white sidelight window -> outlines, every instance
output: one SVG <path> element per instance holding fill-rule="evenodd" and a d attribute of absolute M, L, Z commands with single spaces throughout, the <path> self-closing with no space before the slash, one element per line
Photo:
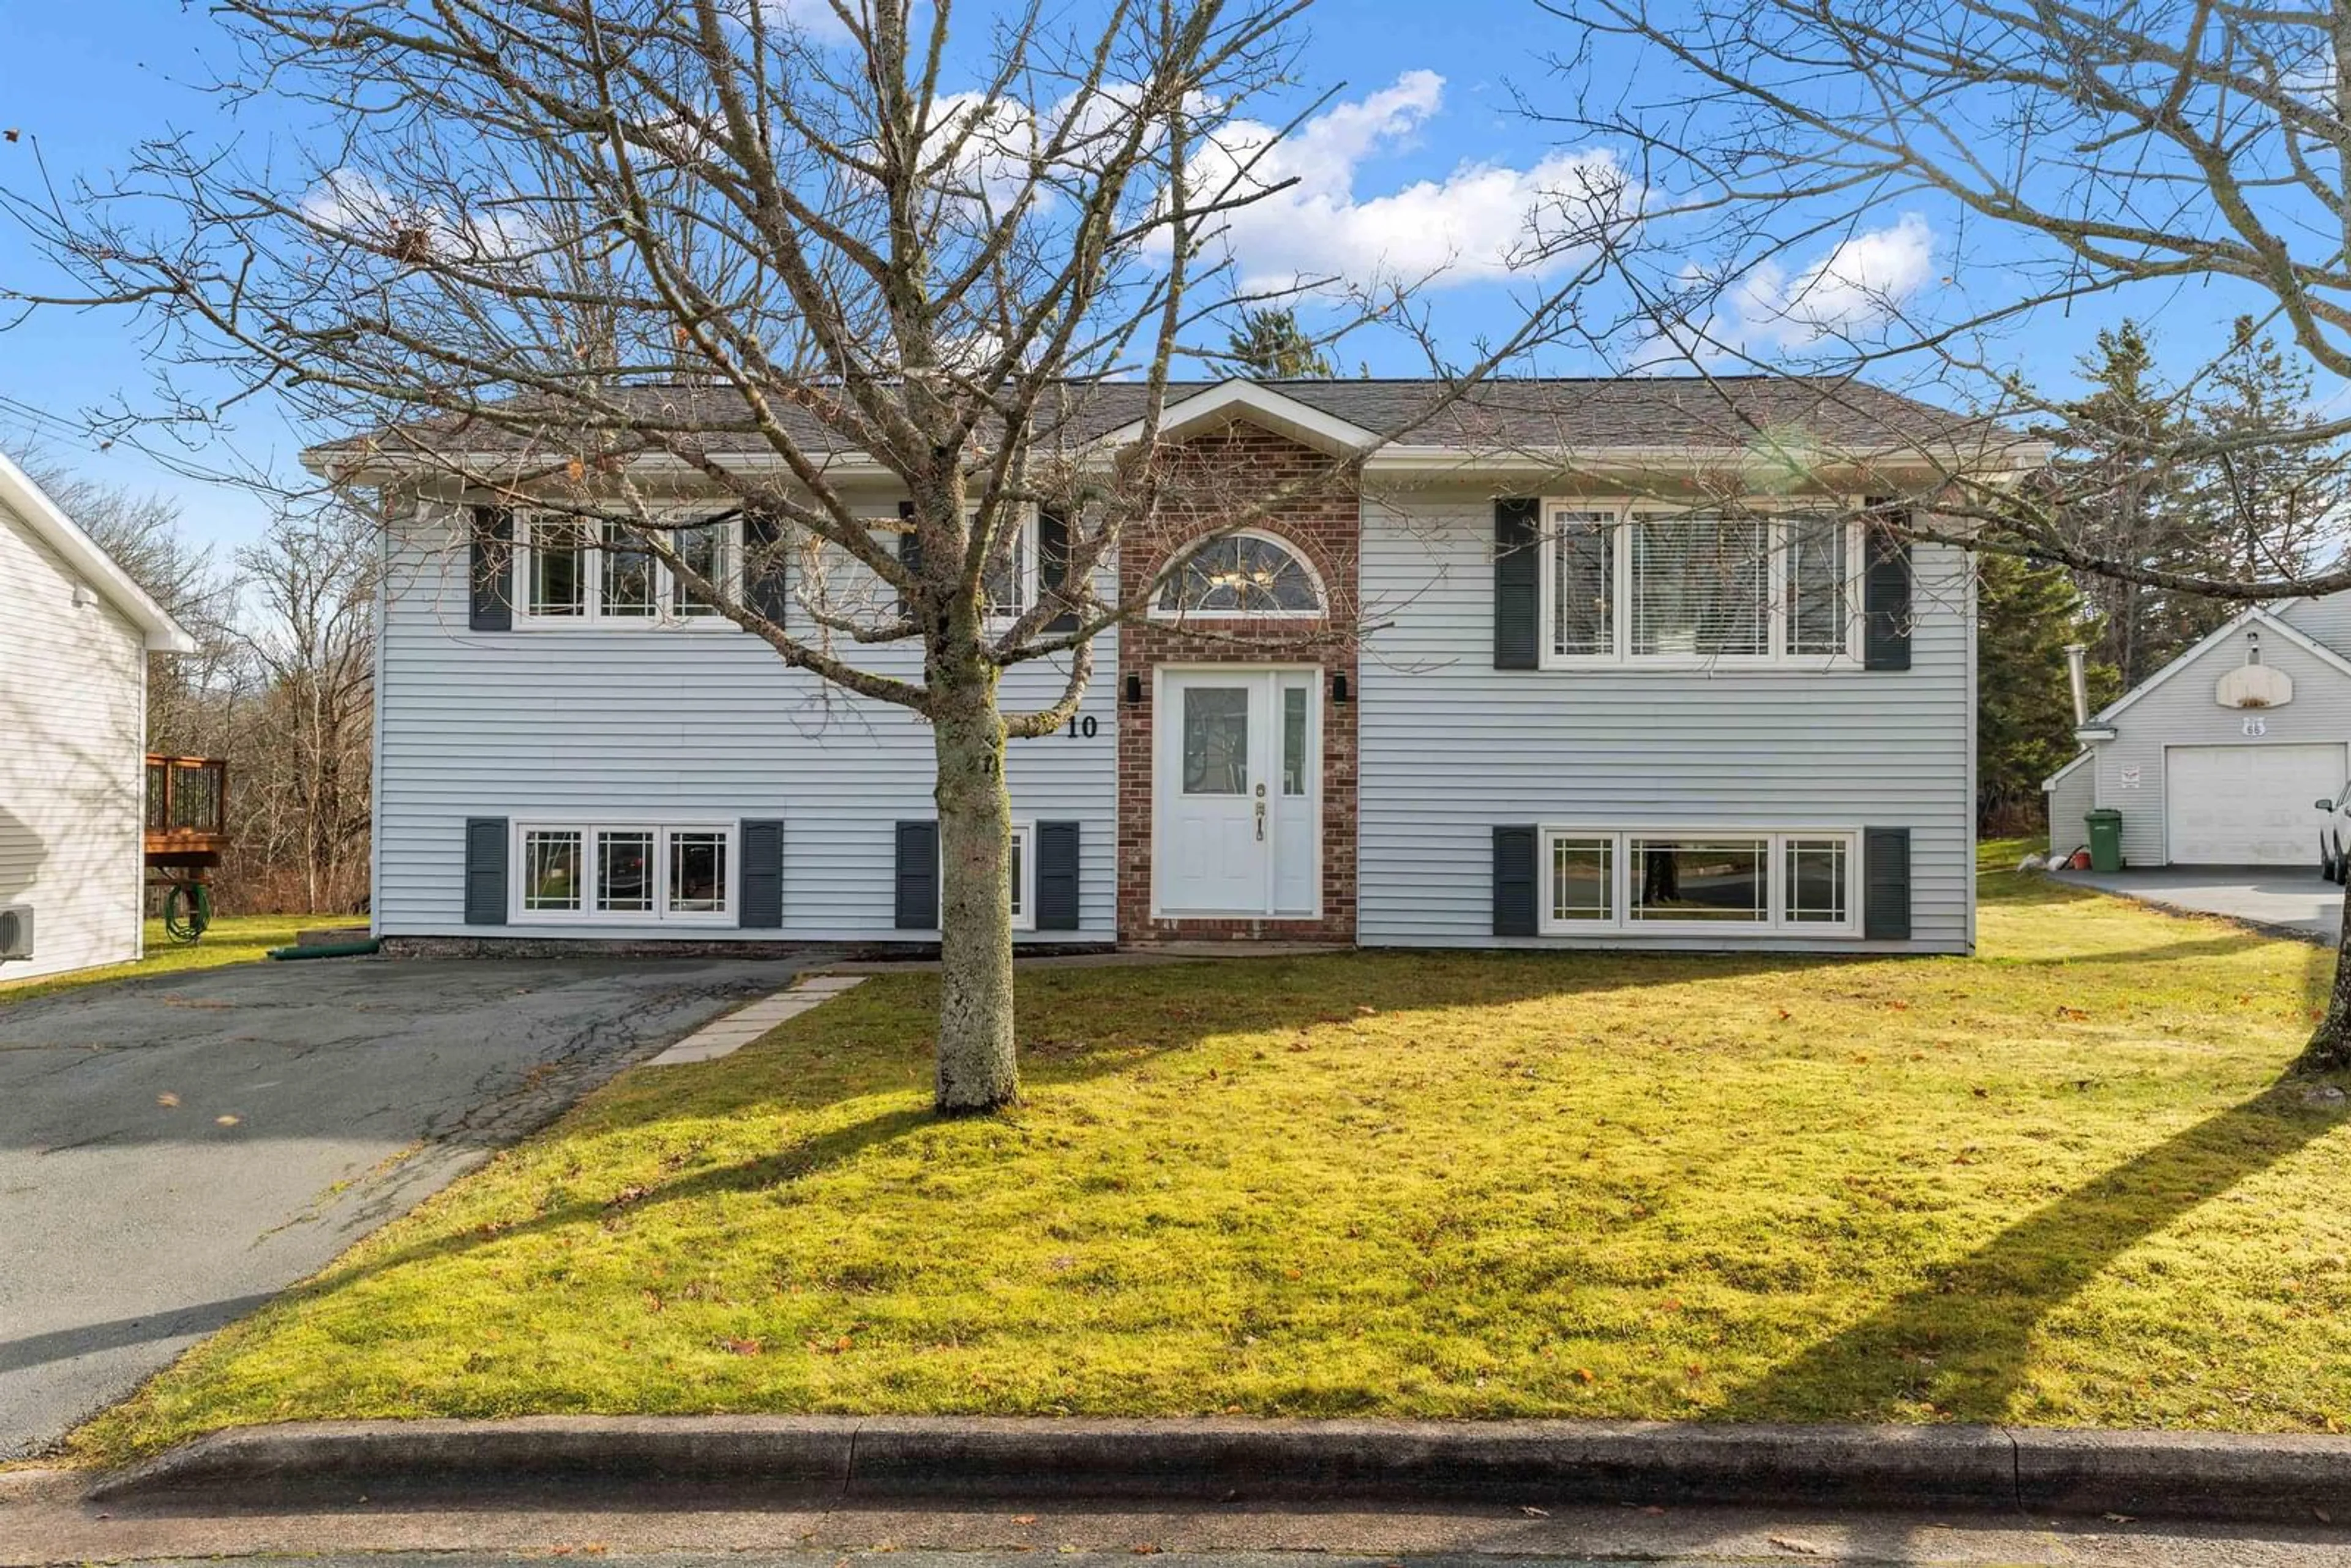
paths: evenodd
<path fill-rule="evenodd" d="M 1021 822 L 1012 825 L 1009 853 L 1009 875 L 1011 925 L 1014 930 L 1035 930 L 1033 831 L 1032 823 Z"/>
<path fill-rule="evenodd" d="M 619 628 L 730 627 L 712 602 L 656 558 L 639 533 L 616 521 L 595 523 L 545 513 L 517 518 L 516 546 L 523 591 L 516 619 L 517 627 L 591 626 Z M 674 528 L 669 537 L 678 554 L 713 583 L 730 593 L 738 587 L 739 521 L 730 519 Z"/>
<path fill-rule="evenodd" d="M 1822 936 L 1858 936 L 1857 832 L 1853 830 L 1656 831 L 1546 827 L 1541 857 L 1543 929 L 1550 934 L 1614 932 L 1674 933 L 1736 929 Z"/>
<path fill-rule="evenodd" d="M 1860 660 L 1858 517 L 1751 511 L 1666 511 L 1654 507 L 1556 500 L 1543 504 L 1541 538 L 1546 667 L 1571 668 L 1604 664 L 1667 667 L 1762 666 L 1798 663 L 1810 669 Z"/>
<path fill-rule="evenodd" d="M 511 918 L 515 924 L 564 923 L 732 925 L 734 918 L 735 829 L 731 824 L 521 823 L 516 825 Z"/>

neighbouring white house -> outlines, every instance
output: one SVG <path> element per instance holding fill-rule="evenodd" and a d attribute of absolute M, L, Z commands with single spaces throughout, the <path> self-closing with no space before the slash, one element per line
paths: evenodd
<path fill-rule="evenodd" d="M 2103 807 L 2121 813 L 2121 852 L 2127 866 L 2319 867 L 2326 815 L 2314 802 L 2339 799 L 2351 777 L 2351 594 L 2246 609 L 2099 713 L 2085 714 L 2076 686 L 2079 755 L 2043 784 L 2048 800 L 2052 853 L 2062 855 L 2086 842 L 2085 813 Z"/>
<path fill-rule="evenodd" d="M 1398 445 L 1376 440 L 1446 389 L 1413 381 L 1228 382 L 1172 388 L 1164 436 L 1234 470 L 1337 475 L 1235 535 L 1205 514 L 1127 540 L 1096 591 L 1139 612 L 1096 641 L 1092 684 L 1064 731 L 1010 744 L 1015 919 L 1022 946 L 1252 938 L 1409 946 L 1967 953 L 1974 942 L 1974 576 L 1964 551 L 1884 527 L 1876 500 L 1923 485 L 1949 462 L 2012 462 L 2014 444 L 1942 410 L 1850 381 L 1653 378 L 1493 382 Z M 938 880 L 930 735 L 904 712 L 831 690 L 626 549 L 595 549 L 574 521 L 439 477 L 538 471 L 562 434 L 474 420 L 315 448 L 304 460 L 323 477 L 380 491 L 388 528 L 377 679 L 373 929 L 392 951 L 596 943 L 686 946 L 937 941 Z M 711 572 L 800 635 L 821 636 L 793 565 L 742 581 L 746 521 L 693 474 L 648 461 L 633 477 L 680 519 Z M 1052 435 L 1086 462 L 1116 447 L 1143 409 L 1139 382 L 1077 389 Z M 1064 520 L 1038 512 L 1011 564 L 1004 612 L 1063 601 Z M 824 469 L 834 491 L 903 541 L 896 482 L 863 453 L 834 451 Z M 1007 668 L 1005 706 L 1041 706 L 1061 690 L 1061 657 Z M 860 650 L 866 668 L 912 674 L 922 650 L 910 642 Z M 1290 652 L 1237 652 L 1233 630 L 1295 633 Z M 757 442 L 718 440 L 712 461 L 763 463 Z M 719 392 L 652 384 L 631 393 L 661 403 Z"/>
<path fill-rule="evenodd" d="M 141 950 L 147 675 L 150 652 L 193 652 L 190 635 L 15 464 L 0 455 L 0 981 L 131 960 Z"/>

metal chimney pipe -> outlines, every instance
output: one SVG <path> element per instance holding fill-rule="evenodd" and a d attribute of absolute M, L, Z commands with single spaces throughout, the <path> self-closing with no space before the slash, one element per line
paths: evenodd
<path fill-rule="evenodd" d="M 2086 644 L 2074 643 L 2065 646 L 2070 687 L 2077 728 L 2086 724 L 2090 717 L 2085 671 Z"/>

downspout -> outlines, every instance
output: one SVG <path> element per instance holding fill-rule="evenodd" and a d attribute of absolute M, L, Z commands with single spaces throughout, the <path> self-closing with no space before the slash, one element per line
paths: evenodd
<path fill-rule="evenodd" d="M 2077 729 L 2086 725 L 2090 717 L 2085 671 L 2086 644 L 2077 643 L 2065 645 L 2070 688 Z"/>

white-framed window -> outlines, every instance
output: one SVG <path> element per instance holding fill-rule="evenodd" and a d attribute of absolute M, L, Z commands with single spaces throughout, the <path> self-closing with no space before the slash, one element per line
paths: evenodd
<path fill-rule="evenodd" d="M 733 823 L 523 821 L 513 828 L 510 921 L 518 925 L 563 923 L 734 925 L 737 906 L 736 828 Z"/>
<path fill-rule="evenodd" d="M 1039 601 L 1041 578 L 1038 508 L 1025 504 L 1020 507 L 1019 526 L 1004 529 L 997 541 L 998 548 L 982 578 L 987 622 L 996 632 L 1007 628 Z M 884 548 L 904 559 L 904 538 L 911 522 L 903 517 L 870 524 Z M 965 508 L 966 533 L 978 527 L 979 507 L 976 504 Z"/>
<path fill-rule="evenodd" d="M 1039 523 L 1035 507 L 1023 506 L 1018 526 L 1004 529 L 998 541 L 999 548 L 983 578 L 988 620 L 1000 626 L 1011 624 L 1038 602 L 1040 588 Z M 978 507 L 967 509 L 967 528 L 977 527 Z"/>
<path fill-rule="evenodd" d="M 693 591 L 686 580 L 655 559 L 639 534 L 616 521 L 597 522 L 549 514 L 526 514 L 517 518 L 517 627 L 671 628 L 695 626 L 732 629 L 711 600 Z M 740 520 L 730 519 L 697 527 L 679 527 L 670 535 L 674 549 L 724 591 L 736 591 L 739 569 Z"/>
<path fill-rule="evenodd" d="M 1035 866 L 1033 822 L 1018 822 L 1012 825 L 1009 853 L 1009 883 L 1012 928 L 1020 931 L 1034 930 L 1036 915 L 1034 890 Z"/>
<path fill-rule="evenodd" d="M 1542 929 L 1547 933 L 1637 932 L 1664 934 L 1738 930 L 1824 936 L 1855 936 L 1860 931 L 1858 831 L 1852 830 L 1620 830 L 1562 826 L 1543 829 L 1541 855 Z"/>
<path fill-rule="evenodd" d="M 1631 502 L 1556 499 L 1543 502 L 1541 570 L 1545 667 L 1617 665 L 1670 667 L 1858 664 L 1861 653 L 1861 519 L 1844 506 L 1818 516 L 1790 508 L 1673 510 Z"/>
<path fill-rule="evenodd" d="M 1325 613 L 1327 603 L 1320 576 L 1296 547 L 1272 534 L 1256 530 L 1240 530 L 1211 539 L 1191 549 L 1163 582 L 1149 612 L 1154 620 L 1311 619 Z"/>

